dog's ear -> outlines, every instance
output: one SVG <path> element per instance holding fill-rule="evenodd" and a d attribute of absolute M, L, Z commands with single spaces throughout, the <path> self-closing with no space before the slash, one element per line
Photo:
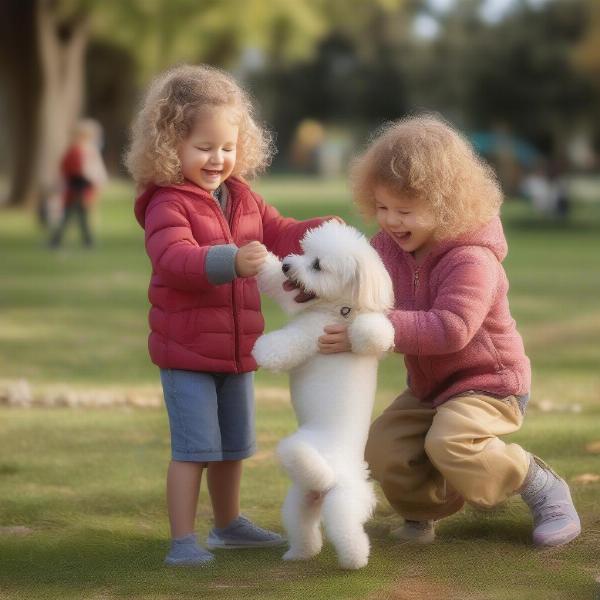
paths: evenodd
<path fill-rule="evenodd" d="M 391 279 L 384 265 L 374 249 L 369 246 L 366 251 L 356 255 L 356 274 L 353 285 L 353 299 L 355 308 L 369 312 L 385 312 L 393 308 L 394 302 L 393 287 Z"/>

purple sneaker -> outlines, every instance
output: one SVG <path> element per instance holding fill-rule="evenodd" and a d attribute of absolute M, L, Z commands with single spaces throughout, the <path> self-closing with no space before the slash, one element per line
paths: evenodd
<path fill-rule="evenodd" d="M 576 538 L 581 532 L 580 520 L 573 503 L 569 488 L 566 482 L 549 469 L 544 469 L 549 474 L 546 484 L 531 498 L 523 498 L 530 508 L 534 520 L 533 541 L 536 546 L 551 547 L 564 545 Z"/>

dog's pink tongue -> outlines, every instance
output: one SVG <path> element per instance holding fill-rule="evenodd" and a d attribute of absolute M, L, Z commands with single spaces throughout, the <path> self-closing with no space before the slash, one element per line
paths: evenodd
<path fill-rule="evenodd" d="M 283 284 L 282 286 L 285 291 L 291 291 L 297 289 L 297 286 L 290 280 L 286 280 Z"/>

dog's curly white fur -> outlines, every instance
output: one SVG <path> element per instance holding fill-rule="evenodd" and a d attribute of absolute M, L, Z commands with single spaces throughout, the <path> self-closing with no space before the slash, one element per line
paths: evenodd
<path fill-rule="evenodd" d="M 393 346 L 394 330 L 384 313 L 393 306 L 393 290 L 390 278 L 376 252 L 357 230 L 334 221 L 330 221 L 306 233 L 302 241 L 303 255 L 289 255 L 281 263 L 273 254 L 269 256 L 259 275 L 259 289 L 275 299 L 294 318 L 283 328 L 261 336 L 254 347 L 253 354 L 259 365 L 272 371 L 290 371 L 291 398 L 300 428 L 278 445 L 278 456 L 294 483 L 284 503 L 282 514 L 290 546 L 283 559 L 292 560 L 308 559 L 320 551 L 322 544 L 320 525 L 322 519 L 329 540 L 335 545 L 341 567 L 355 569 L 367 565 L 370 545 L 363 526 L 375 506 L 375 497 L 363 456 L 375 394 L 378 359 Z M 323 333 L 324 326 L 346 322 L 353 352 L 321 355 L 318 351 L 318 339 Z"/>

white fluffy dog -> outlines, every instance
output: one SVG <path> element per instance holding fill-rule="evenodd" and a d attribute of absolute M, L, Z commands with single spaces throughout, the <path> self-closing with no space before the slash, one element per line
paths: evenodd
<path fill-rule="evenodd" d="M 364 452 L 375 395 L 378 360 L 393 345 L 394 330 L 384 313 L 393 306 L 393 290 L 390 278 L 377 253 L 357 230 L 334 221 L 330 221 L 306 233 L 302 241 L 303 255 L 289 255 L 281 262 L 271 254 L 259 275 L 259 289 L 276 299 L 295 318 L 281 329 L 264 335 L 257 340 L 253 354 L 259 365 L 273 371 L 289 371 L 292 402 L 300 429 L 279 444 L 278 456 L 293 482 L 283 506 L 282 513 L 290 547 L 283 558 L 287 560 L 305 560 L 320 552 L 323 545 L 319 521 L 323 521 L 327 537 L 334 544 L 341 567 L 353 569 L 364 567 L 368 563 L 369 541 L 363 527 L 375 506 L 375 498 L 364 457 Z M 353 352 L 322 354 L 318 352 L 318 340 L 325 326 L 346 323 Z"/>

